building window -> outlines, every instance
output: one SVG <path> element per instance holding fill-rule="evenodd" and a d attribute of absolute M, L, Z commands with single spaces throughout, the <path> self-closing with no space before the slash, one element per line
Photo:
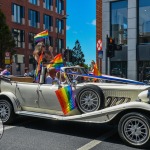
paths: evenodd
<path fill-rule="evenodd" d="M 56 8 L 57 11 L 56 12 L 60 14 L 63 14 L 64 6 L 64 1 L 62 0 L 56 0 L 56 6 L 57 10 Z"/>
<path fill-rule="evenodd" d="M 49 36 L 50 47 L 51 46 L 53 46 L 53 37 Z"/>
<path fill-rule="evenodd" d="M 28 35 L 29 46 L 30 47 L 28 48 L 33 50 L 34 48 L 34 36 L 37 34 L 30 32 Z"/>
<path fill-rule="evenodd" d="M 57 39 L 57 50 L 58 48 L 57 53 L 62 53 L 62 49 L 64 48 L 64 40 L 62 39 Z"/>
<path fill-rule="evenodd" d="M 29 0 L 30 3 L 36 5 L 38 4 L 38 0 Z"/>
<path fill-rule="evenodd" d="M 12 33 L 15 41 L 16 47 L 25 48 L 25 34 L 24 30 L 12 29 Z"/>
<path fill-rule="evenodd" d="M 139 43 L 142 44 L 150 43 L 150 1 L 144 0 L 139 0 Z"/>
<path fill-rule="evenodd" d="M 64 28 L 64 21 L 59 19 L 56 19 L 56 23 L 57 33 L 62 33 Z"/>
<path fill-rule="evenodd" d="M 24 11 L 24 7 L 19 5 L 13 4 L 12 5 L 12 21 L 17 23 L 24 24 L 24 16 L 25 18 Z"/>
<path fill-rule="evenodd" d="M 29 26 L 30 26 L 34 27 L 39 28 L 40 20 L 40 13 L 36 11 L 32 10 L 29 10 L 28 19 L 29 17 Z"/>
<path fill-rule="evenodd" d="M 122 0 L 124 1 L 111 2 L 110 9 L 111 9 L 110 13 L 111 17 L 110 26 L 111 33 L 110 33 L 113 39 L 114 38 L 115 38 L 115 42 L 118 44 L 127 44 L 127 29 L 128 25 L 127 20 L 127 4 L 128 6 L 127 0 Z"/>
<path fill-rule="evenodd" d="M 127 76 L 127 62 L 125 61 L 112 61 L 110 65 L 111 65 L 111 69 L 110 74 L 113 76 L 121 77 L 126 78 Z"/>
<path fill-rule="evenodd" d="M 51 6 L 53 6 L 53 0 L 43 0 L 44 5 L 44 9 L 45 8 L 49 10 L 51 10 Z"/>
<path fill-rule="evenodd" d="M 47 15 L 44 15 L 43 23 L 44 25 L 44 29 L 49 29 L 47 30 L 51 31 L 51 27 L 53 26 L 52 21 L 53 20 L 51 16 Z"/>

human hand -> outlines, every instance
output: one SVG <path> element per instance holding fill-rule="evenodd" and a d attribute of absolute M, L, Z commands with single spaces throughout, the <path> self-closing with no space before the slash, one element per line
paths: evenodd
<path fill-rule="evenodd" d="M 49 50 L 52 54 L 53 52 L 53 47 L 51 46 L 49 46 Z"/>

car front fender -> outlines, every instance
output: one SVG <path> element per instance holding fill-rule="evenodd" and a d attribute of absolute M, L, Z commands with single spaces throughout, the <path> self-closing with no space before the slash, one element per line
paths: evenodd
<path fill-rule="evenodd" d="M 21 110 L 21 106 L 19 101 L 13 93 L 9 92 L 1 92 L 0 95 L 0 101 L 2 99 L 6 99 L 10 101 L 12 103 L 14 110 L 14 112 L 16 112 L 20 110 Z"/>

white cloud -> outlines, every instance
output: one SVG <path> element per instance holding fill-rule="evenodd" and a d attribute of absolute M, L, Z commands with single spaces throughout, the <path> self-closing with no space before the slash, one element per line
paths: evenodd
<path fill-rule="evenodd" d="M 66 26 L 66 30 L 70 30 L 71 27 L 67 25 Z"/>
<path fill-rule="evenodd" d="M 93 20 L 93 21 L 89 23 L 90 22 L 85 23 L 89 25 L 94 25 L 95 27 L 96 23 L 96 19 Z"/>
<path fill-rule="evenodd" d="M 91 24 L 94 25 L 96 25 L 96 20 L 97 19 L 93 20 Z"/>

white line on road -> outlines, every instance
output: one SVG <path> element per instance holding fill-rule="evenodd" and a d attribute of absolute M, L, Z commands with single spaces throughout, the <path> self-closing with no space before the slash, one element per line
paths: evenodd
<path fill-rule="evenodd" d="M 113 135 L 115 132 L 113 129 L 112 131 L 108 132 L 102 136 L 99 137 L 95 139 L 81 147 L 76 150 L 89 150 L 99 144 L 104 140 Z"/>

